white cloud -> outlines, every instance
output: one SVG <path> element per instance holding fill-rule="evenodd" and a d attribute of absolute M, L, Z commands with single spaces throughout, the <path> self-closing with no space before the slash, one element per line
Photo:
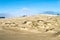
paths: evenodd
<path fill-rule="evenodd" d="M 29 8 L 24 7 L 24 8 L 21 9 L 20 12 L 25 15 L 30 15 L 31 11 Z"/>
<path fill-rule="evenodd" d="M 23 11 L 28 11 L 30 9 L 23 7 L 25 8 L 20 9 Z"/>

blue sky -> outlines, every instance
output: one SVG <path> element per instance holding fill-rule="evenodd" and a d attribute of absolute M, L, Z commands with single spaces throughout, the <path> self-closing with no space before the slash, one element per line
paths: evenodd
<path fill-rule="evenodd" d="M 60 0 L 0 0 L 0 15 L 10 16 L 14 16 L 27 15 L 35 14 L 43 12 L 48 11 L 60 12 Z"/>

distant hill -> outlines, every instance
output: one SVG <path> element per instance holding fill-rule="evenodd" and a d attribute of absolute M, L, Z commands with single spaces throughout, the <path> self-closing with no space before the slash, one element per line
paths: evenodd
<path fill-rule="evenodd" d="M 60 13 L 52 11 L 46 11 L 43 13 L 48 14 L 59 15 L 60 15 Z"/>

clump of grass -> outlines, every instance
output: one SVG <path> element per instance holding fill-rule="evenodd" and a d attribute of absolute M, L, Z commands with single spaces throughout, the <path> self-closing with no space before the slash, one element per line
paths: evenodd
<path fill-rule="evenodd" d="M 38 29 L 39 27 L 37 26 L 39 26 L 37 22 L 36 21 L 32 21 L 32 25 L 31 25 L 34 29 Z"/>
<path fill-rule="evenodd" d="M 23 24 L 26 24 L 27 22 L 28 21 L 24 21 Z"/>
<path fill-rule="evenodd" d="M 51 31 L 55 28 L 50 28 L 52 29 L 46 29 L 46 32 Z"/>
<path fill-rule="evenodd" d="M 60 31 L 59 30 L 56 34 L 55 32 L 56 35 L 60 35 Z"/>
<path fill-rule="evenodd" d="M 54 34 L 55 37 L 60 35 L 60 31 L 58 31 L 55 33 Z"/>

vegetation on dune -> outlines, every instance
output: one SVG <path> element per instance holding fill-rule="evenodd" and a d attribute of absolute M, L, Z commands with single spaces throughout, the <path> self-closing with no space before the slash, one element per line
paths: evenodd
<path fill-rule="evenodd" d="M 59 31 L 60 27 L 60 16 L 55 16 L 51 15 L 53 16 L 45 15 L 34 15 L 36 16 L 32 16 L 26 17 L 28 16 L 21 18 L 23 17 L 17 18 L 12 18 L 8 19 L 10 18 L 4 19 L 0 19 L 0 26 L 2 29 L 9 30 L 9 29 L 12 30 L 26 30 L 30 31 L 28 30 L 32 31 L 35 30 L 41 32 L 41 33 L 44 32 L 54 32 Z M 60 32 L 55 33 L 58 34 Z"/>

